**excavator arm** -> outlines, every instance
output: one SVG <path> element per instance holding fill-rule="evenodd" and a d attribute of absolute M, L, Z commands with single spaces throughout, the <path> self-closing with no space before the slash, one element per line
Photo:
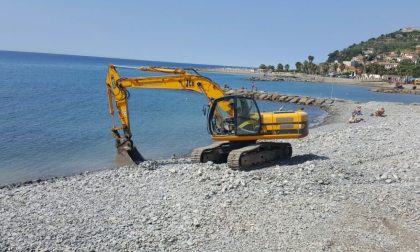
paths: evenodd
<path fill-rule="evenodd" d="M 113 125 L 112 130 L 114 138 L 116 138 L 116 143 L 118 152 L 117 157 L 117 163 L 122 164 L 130 164 L 130 159 L 137 164 L 144 159 L 133 144 L 131 137 L 130 120 L 128 106 L 128 102 L 129 94 L 127 90 L 129 88 L 173 89 L 178 90 L 184 90 L 193 91 L 204 94 L 209 100 L 209 106 L 213 100 L 221 97 L 225 94 L 218 84 L 206 77 L 196 74 L 192 74 L 183 69 L 148 67 L 132 67 L 109 65 L 106 81 L 110 115 L 114 116 L 116 107 L 120 122 L 119 126 Z M 168 75 L 145 77 L 122 78 L 116 68 L 136 69 L 142 71 L 163 73 Z M 227 111 L 229 109 L 228 104 L 224 104 L 221 108 Z M 120 133 L 122 130 L 123 136 Z"/>

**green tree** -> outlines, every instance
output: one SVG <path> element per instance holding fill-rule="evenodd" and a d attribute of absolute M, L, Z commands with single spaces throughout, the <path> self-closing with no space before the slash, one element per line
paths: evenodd
<path fill-rule="evenodd" d="M 417 78 L 420 78 L 420 63 L 417 63 L 413 70 L 413 74 L 412 75 Z"/>
<path fill-rule="evenodd" d="M 267 69 L 267 66 L 265 64 L 261 64 L 259 67 L 259 69 L 263 69 L 263 70 Z"/>
<path fill-rule="evenodd" d="M 320 70 L 318 65 L 313 63 L 310 63 L 310 73 L 313 74 L 318 74 Z"/>
<path fill-rule="evenodd" d="M 277 71 L 281 72 L 282 70 L 283 72 L 283 64 L 279 63 L 277 66 Z"/>
<path fill-rule="evenodd" d="M 302 70 L 303 64 L 301 62 L 297 62 L 295 63 L 296 69 L 297 72 L 301 72 Z"/>
<path fill-rule="evenodd" d="M 415 67 L 416 67 L 413 61 L 409 60 L 410 59 L 405 59 L 400 62 L 397 68 L 397 71 L 398 75 L 402 76 L 406 76 L 413 75 Z"/>
<path fill-rule="evenodd" d="M 359 62 L 355 62 L 353 65 L 356 69 L 356 73 L 363 73 L 365 70 L 365 65 Z"/>
<path fill-rule="evenodd" d="M 380 71 L 380 67 L 382 66 L 375 64 L 369 64 L 371 65 L 367 65 L 366 68 L 366 73 L 371 74 L 378 74 Z"/>
<path fill-rule="evenodd" d="M 343 72 L 345 68 L 344 62 L 343 64 L 342 62 L 339 66 L 340 71 Z"/>
<path fill-rule="evenodd" d="M 310 70 L 310 68 L 309 63 L 306 59 L 303 64 L 303 72 L 308 74 Z"/>
<path fill-rule="evenodd" d="M 385 66 L 381 65 L 380 65 L 378 69 L 378 74 L 380 75 L 384 75 L 389 73 L 389 70 L 385 69 Z"/>
<path fill-rule="evenodd" d="M 315 66 L 315 73 L 319 75 L 322 74 L 323 69 L 321 68 L 321 64 L 314 64 Z"/>
<path fill-rule="evenodd" d="M 317 72 L 317 65 L 313 63 L 314 57 L 315 56 L 310 55 L 309 54 L 307 62 L 306 60 L 305 60 L 303 68 L 304 68 L 304 72 L 308 74 L 313 74 Z"/>
<path fill-rule="evenodd" d="M 376 64 L 370 64 L 365 67 L 365 69 L 366 73 L 371 74 L 377 74 L 381 75 L 388 74 L 388 72 L 385 68 L 385 66 Z"/>
<path fill-rule="evenodd" d="M 331 63 L 335 61 L 336 60 L 338 60 L 340 56 L 340 52 L 337 50 L 335 50 L 335 51 L 329 54 L 328 53 L 328 58 L 327 62 Z"/>
<path fill-rule="evenodd" d="M 328 63 L 323 63 L 319 64 L 319 66 L 320 70 L 319 68 L 321 74 L 324 75 L 328 74 L 330 67 Z"/>
<path fill-rule="evenodd" d="M 339 66 L 339 64 L 337 63 L 335 63 L 333 64 L 334 72 L 337 72 L 337 70 Z"/>
<path fill-rule="evenodd" d="M 285 67 L 284 67 L 286 72 L 288 72 L 290 68 L 289 64 L 286 64 Z"/>
<path fill-rule="evenodd" d="M 309 63 L 313 63 L 314 57 L 315 56 L 309 55 L 308 58 Z"/>
<path fill-rule="evenodd" d="M 272 65 L 268 65 L 267 68 L 268 70 L 275 71 L 275 67 Z"/>

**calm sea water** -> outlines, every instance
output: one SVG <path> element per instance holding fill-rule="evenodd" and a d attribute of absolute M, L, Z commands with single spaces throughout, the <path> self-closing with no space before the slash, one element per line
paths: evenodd
<path fill-rule="evenodd" d="M 1 134 L 0 155 L 0 185 L 20 181 L 56 176 L 68 175 L 90 170 L 97 170 L 112 167 L 115 154 L 114 141 L 110 133 L 112 122 L 108 112 L 105 84 L 106 71 L 108 63 L 138 66 L 144 65 L 182 67 L 204 67 L 200 65 L 87 57 L 29 53 L 8 52 L 0 51 L 0 130 Z M 184 155 L 196 147 L 211 143 L 206 127 L 206 119 L 202 114 L 202 107 L 206 102 L 206 98 L 199 94 L 181 91 L 159 90 L 140 90 L 131 90 L 130 111 L 133 133 L 133 139 L 142 154 L 148 159 L 167 158 L 173 154 Z M 270 90 L 293 94 L 302 94 L 314 96 L 329 96 L 329 85 L 298 83 L 277 83 L 257 82 L 258 88 L 262 90 Z M 333 96 L 341 98 L 383 100 L 414 101 L 414 97 L 383 96 L 376 93 L 371 93 L 362 88 L 340 86 L 335 88 Z M 242 75 L 212 73 L 204 74 L 222 85 L 227 84 L 233 87 L 250 87 L 251 83 Z M 259 102 L 260 109 L 264 111 L 275 111 L 281 106 L 291 110 L 296 109 L 295 105 L 266 102 Z M 306 107 L 311 117 L 312 123 L 318 122 L 326 113 L 316 108 Z M 351 94 L 358 97 L 347 97 Z M 126 73 L 134 76 L 133 72 Z"/>

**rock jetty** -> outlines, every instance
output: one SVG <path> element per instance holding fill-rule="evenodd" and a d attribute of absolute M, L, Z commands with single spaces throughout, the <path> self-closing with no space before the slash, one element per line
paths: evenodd
<path fill-rule="evenodd" d="M 386 87 L 380 87 L 376 88 L 371 88 L 370 91 L 375 92 L 392 93 L 398 93 L 411 94 L 420 95 L 420 89 L 410 89 L 404 88 L 398 89 L 400 88 Z"/>
<path fill-rule="evenodd" d="M 230 95 L 243 95 L 247 97 L 253 98 L 257 100 L 265 100 L 277 102 L 285 102 L 298 104 L 303 105 L 312 105 L 322 107 L 328 107 L 338 100 L 334 99 L 316 98 L 306 96 L 286 95 L 274 92 L 256 91 L 252 91 L 245 89 L 230 89 L 225 91 L 225 94 Z"/>

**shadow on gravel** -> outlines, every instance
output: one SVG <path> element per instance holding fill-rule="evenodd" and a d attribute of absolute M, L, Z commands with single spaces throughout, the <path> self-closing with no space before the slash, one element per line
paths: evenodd
<path fill-rule="evenodd" d="M 298 155 L 294 156 L 291 158 L 287 160 L 281 162 L 280 164 L 293 165 L 300 164 L 308 161 L 317 160 L 328 160 L 329 158 L 325 156 L 320 156 L 315 154 L 309 153 L 311 154 Z"/>
<path fill-rule="evenodd" d="M 295 165 L 303 163 L 308 161 L 317 160 L 328 160 L 329 158 L 325 156 L 321 156 L 310 153 L 311 154 L 298 155 L 294 156 L 291 158 L 287 160 L 282 161 L 278 163 L 272 163 L 261 166 L 254 167 L 246 169 L 243 169 L 244 172 L 262 169 L 275 165 L 281 165 L 279 166 L 286 165 Z"/>

